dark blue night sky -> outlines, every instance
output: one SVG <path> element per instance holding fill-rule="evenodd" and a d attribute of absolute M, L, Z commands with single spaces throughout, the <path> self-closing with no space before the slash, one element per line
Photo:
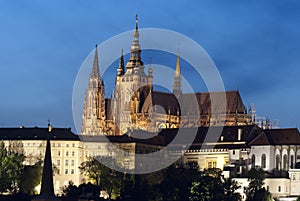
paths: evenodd
<path fill-rule="evenodd" d="M 201 45 L 209 54 L 219 70 L 227 90 L 234 90 L 238 88 L 246 105 L 254 104 L 258 116 L 268 117 L 272 120 L 280 120 L 280 127 L 298 127 L 300 123 L 299 93 L 300 85 L 300 0 L 259 0 L 251 1 L 229 0 L 210 0 L 204 1 L 194 0 L 185 2 L 181 0 L 165 1 L 149 1 L 145 0 L 135 1 L 65 0 L 67 1 L 53 0 L 40 1 L 35 0 L 18 1 L 0 1 L 0 84 L 1 88 L 0 111 L 0 127 L 37 126 L 46 126 L 49 118 L 54 127 L 74 127 L 72 116 L 72 95 L 73 85 L 78 71 L 85 58 L 93 49 L 96 43 L 100 44 L 111 37 L 134 28 L 134 14 L 139 13 L 140 28 L 159 28 L 172 30 L 183 34 L 191 38 Z M 171 61 L 168 65 L 174 67 L 175 61 Z M 149 52 L 144 59 L 147 64 Z M 155 53 L 151 57 L 155 60 Z"/>

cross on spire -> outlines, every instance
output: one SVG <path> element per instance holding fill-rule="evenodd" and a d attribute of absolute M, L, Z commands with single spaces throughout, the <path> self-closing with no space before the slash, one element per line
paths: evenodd
<path fill-rule="evenodd" d="M 136 14 L 136 31 L 138 28 L 138 14 Z"/>

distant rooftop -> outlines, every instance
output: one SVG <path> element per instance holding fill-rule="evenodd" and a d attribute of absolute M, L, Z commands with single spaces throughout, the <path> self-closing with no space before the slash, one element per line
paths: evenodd
<path fill-rule="evenodd" d="M 42 128 L 38 127 L 0 128 L 0 140 L 48 140 L 46 139 L 55 140 L 73 140 L 77 141 L 81 140 L 85 142 L 105 142 L 109 141 L 113 143 L 139 143 L 166 146 L 172 142 L 174 144 L 188 144 L 192 143 L 188 140 L 188 135 L 193 135 L 194 138 L 192 148 L 201 147 L 203 143 L 207 143 L 216 148 L 225 148 L 223 147 L 232 148 L 237 147 L 241 148 L 256 145 L 300 145 L 300 135 L 297 128 L 269 129 L 263 129 L 255 125 L 248 125 L 246 126 L 204 127 L 167 129 L 163 129 L 158 133 L 151 133 L 141 130 L 133 130 L 121 136 L 81 136 L 73 133 L 70 128 L 58 128 L 46 127 Z M 182 137 L 174 143 L 174 141 L 178 134 L 186 137 Z M 232 142 L 240 142 L 235 144 Z"/>
<path fill-rule="evenodd" d="M 35 140 L 33 139 L 42 140 L 48 140 L 46 139 L 55 140 L 79 140 L 79 139 L 78 135 L 77 135 L 72 132 L 70 128 L 52 128 L 51 127 L 50 132 L 48 127 L 44 128 L 36 127 L 22 127 L 18 128 L 0 128 L 0 140 Z"/>

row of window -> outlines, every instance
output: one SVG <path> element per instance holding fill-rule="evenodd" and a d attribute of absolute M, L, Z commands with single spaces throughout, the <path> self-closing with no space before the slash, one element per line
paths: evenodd
<path fill-rule="evenodd" d="M 144 82 L 144 84 L 146 80 L 146 83 L 148 83 L 148 79 L 144 80 L 146 79 L 145 78 L 141 79 L 143 78 L 139 78 L 140 83 L 141 82 Z M 126 78 L 122 78 L 122 82 L 129 82 L 129 78 L 128 77 L 125 79 Z M 130 81 L 133 82 L 133 80 L 136 81 L 138 81 L 136 78 L 134 80 L 132 77 L 131 76 Z"/>
<path fill-rule="evenodd" d="M 65 154 L 65 156 L 75 156 L 75 151 L 73 151 L 72 150 L 71 155 L 69 151 L 66 151 Z M 32 155 L 36 154 L 36 151 L 30 150 L 32 151 L 27 151 L 28 154 L 34 154 Z M 39 156 L 43 156 L 43 151 L 41 150 L 38 151 Z M 59 149 L 57 152 L 57 156 L 61 156 L 61 152 Z"/>
<path fill-rule="evenodd" d="M 287 170 L 288 168 L 288 158 L 286 154 L 283 156 L 283 169 Z M 281 165 L 280 161 L 280 157 L 278 153 L 276 156 L 275 163 L 277 169 L 281 168 L 280 167 L 280 163 Z M 291 155 L 291 159 L 292 165 L 293 167 L 293 163 L 294 157 L 295 156 Z"/>
<path fill-rule="evenodd" d="M 281 186 L 278 186 L 278 192 L 282 192 Z M 287 191 L 285 192 L 288 192 L 288 188 L 287 185 L 285 190 Z M 284 191 L 284 190 L 283 189 L 283 191 Z"/>
<path fill-rule="evenodd" d="M 275 161 L 276 169 L 280 169 L 281 168 L 281 164 L 280 155 L 278 154 L 277 153 Z M 284 154 L 283 159 L 283 169 L 287 170 L 288 168 L 288 158 L 287 154 Z M 266 155 L 264 154 L 262 154 L 261 158 L 261 162 L 260 166 L 263 168 L 266 168 Z M 256 163 L 255 165 L 255 155 L 253 154 L 251 158 L 252 163 L 252 167 L 255 167 Z M 294 163 L 294 155 L 291 155 L 290 158 L 291 166 L 293 169 Z M 298 159 L 298 156 L 297 157 Z"/>
<path fill-rule="evenodd" d="M 212 158 L 210 159 L 206 159 L 206 168 L 217 168 L 217 159 L 216 158 Z M 229 159 L 228 158 L 224 158 L 224 164 L 227 165 L 229 161 Z"/>
<path fill-rule="evenodd" d="M 64 175 L 65 174 L 69 174 L 69 169 L 65 169 Z M 70 174 L 75 174 L 75 170 L 73 169 L 71 169 L 70 172 Z M 58 168 L 57 173 L 60 174 L 60 170 Z"/>
<path fill-rule="evenodd" d="M 56 145 L 56 143 L 52 143 L 51 146 L 52 147 L 56 147 L 57 144 L 57 147 L 61 147 L 63 145 L 61 143 L 57 143 Z M 32 146 L 37 146 L 42 147 L 43 144 L 41 143 L 32 143 Z M 67 144 L 64 146 L 68 147 L 71 147 L 71 146 L 72 145 L 72 147 L 76 147 L 75 146 L 75 143 L 73 143 L 70 145 L 71 144 Z M 31 146 L 31 143 L 27 143 L 27 146 Z"/>
<path fill-rule="evenodd" d="M 61 151 L 59 151 L 61 150 L 57 151 L 57 155 L 60 156 L 61 156 Z M 69 156 L 69 151 L 66 151 L 65 154 L 65 156 Z M 75 151 L 72 151 L 71 154 L 71 156 L 75 156 Z"/>
<path fill-rule="evenodd" d="M 262 154 L 261 159 L 261 165 L 260 163 L 261 168 L 266 168 L 266 155 L 264 154 Z M 252 167 L 255 167 L 256 163 L 255 165 L 255 155 L 253 154 L 251 158 L 252 165 L 251 163 Z"/>
<path fill-rule="evenodd" d="M 69 165 L 69 161 L 67 158 L 65 161 L 65 166 L 68 166 Z M 71 166 L 74 166 L 75 165 L 75 161 L 73 160 L 71 160 Z M 58 161 L 57 159 L 57 163 L 55 163 L 59 166 L 61 164 L 59 159 Z"/>
<path fill-rule="evenodd" d="M 61 147 L 61 143 L 57 143 L 57 148 L 58 147 Z M 54 144 L 53 142 L 51 146 L 54 147 L 56 146 L 55 142 Z M 76 147 L 75 146 L 75 143 L 72 143 L 72 147 Z M 71 147 L 69 144 L 64 145 L 67 147 Z"/>
<path fill-rule="evenodd" d="M 27 143 L 27 147 L 28 147 L 32 145 L 33 146 L 37 146 L 42 147 L 44 145 L 41 143 L 34 143 L 30 144 L 32 143 Z"/>
<path fill-rule="evenodd" d="M 75 173 L 74 169 L 71 169 L 70 174 L 74 174 Z M 69 173 L 68 169 L 65 169 L 65 174 L 69 174 Z"/>

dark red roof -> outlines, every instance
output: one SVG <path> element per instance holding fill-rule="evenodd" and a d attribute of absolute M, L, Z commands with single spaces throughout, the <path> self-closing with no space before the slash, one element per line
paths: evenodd
<path fill-rule="evenodd" d="M 247 113 L 246 108 L 244 105 L 240 95 L 238 91 L 226 91 L 225 93 L 223 92 L 208 92 L 192 94 L 183 94 L 182 97 L 182 102 L 185 106 L 184 109 L 186 114 L 193 114 L 198 113 L 194 105 L 192 103 L 191 105 L 191 100 L 195 99 L 195 96 L 198 102 L 198 106 L 200 113 L 200 114 L 205 115 L 211 114 L 212 105 L 211 98 L 213 95 L 216 99 L 217 100 L 221 100 L 225 95 L 226 97 L 226 113 L 231 114 L 237 113 L 242 114 L 243 114 Z M 217 107 L 220 102 L 216 102 L 214 106 Z M 222 101 L 221 104 L 223 103 Z"/>
<path fill-rule="evenodd" d="M 154 91 L 146 97 L 142 107 L 143 112 L 148 112 L 151 106 L 156 105 L 153 109 L 160 113 L 164 113 L 168 114 L 169 110 L 171 115 L 177 115 L 178 109 L 182 115 L 207 115 L 211 114 L 212 105 L 211 98 L 213 96 L 217 99 L 221 99 L 225 94 L 227 103 L 226 108 L 226 114 L 233 114 L 237 113 L 239 114 L 243 114 L 247 113 L 246 107 L 244 105 L 240 95 L 238 91 L 216 92 L 209 92 L 190 94 L 183 94 L 178 101 L 174 94 L 170 93 Z M 111 99 L 106 99 L 106 111 L 107 119 L 112 119 L 111 110 Z M 224 102 L 217 102 L 214 106 L 216 109 L 221 107 L 217 104 L 221 104 Z M 161 107 L 164 111 L 158 111 Z"/>
<path fill-rule="evenodd" d="M 300 143 L 300 137 L 299 132 L 297 128 L 287 128 L 285 129 L 275 129 L 265 130 L 265 132 L 268 136 L 269 137 L 272 144 L 277 145 L 299 145 Z"/>
<path fill-rule="evenodd" d="M 253 146 L 258 145 L 300 145 L 300 137 L 299 132 L 297 128 L 284 128 L 282 129 L 267 129 L 262 132 L 258 137 L 252 140 L 249 144 L 249 145 Z"/>

